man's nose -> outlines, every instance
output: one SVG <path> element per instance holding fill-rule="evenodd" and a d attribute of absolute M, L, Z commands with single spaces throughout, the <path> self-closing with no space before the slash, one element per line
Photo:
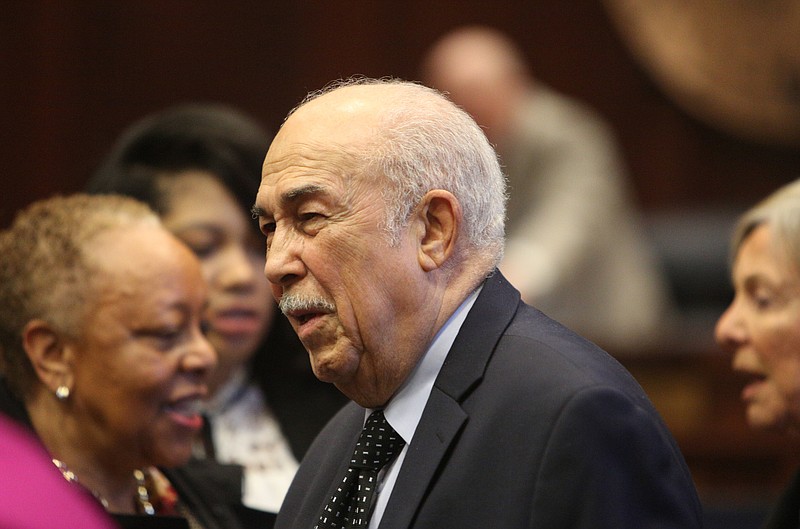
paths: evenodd
<path fill-rule="evenodd" d="M 301 256 L 304 242 L 301 236 L 288 229 L 276 229 L 269 242 L 266 254 L 265 275 L 270 282 L 277 286 L 284 286 L 291 283 L 304 274 L 305 268 Z"/>

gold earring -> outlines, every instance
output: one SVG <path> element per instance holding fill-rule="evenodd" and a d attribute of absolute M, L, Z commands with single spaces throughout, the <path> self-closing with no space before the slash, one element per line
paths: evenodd
<path fill-rule="evenodd" d="M 68 398 L 70 394 L 70 390 L 68 386 L 62 384 L 58 386 L 55 392 L 56 399 L 63 401 Z"/>

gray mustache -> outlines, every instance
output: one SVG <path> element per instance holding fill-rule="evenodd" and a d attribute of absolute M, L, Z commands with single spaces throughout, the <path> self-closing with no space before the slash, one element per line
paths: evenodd
<path fill-rule="evenodd" d="M 279 308 L 284 315 L 291 312 L 300 311 L 309 311 L 330 313 L 335 311 L 335 305 L 331 302 L 322 298 L 290 294 L 286 294 L 281 297 L 279 304 Z"/>

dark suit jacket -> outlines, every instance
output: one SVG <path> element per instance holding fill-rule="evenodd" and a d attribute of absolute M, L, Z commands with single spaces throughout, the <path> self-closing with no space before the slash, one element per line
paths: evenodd
<path fill-rule="evenodd" d="M 701 528 L 701 508 L 689 473 L 678 447 L 644 393 L 628 372 L 605 352 L 520 301 L 519 293 L 498 273 L 489 278 L 462 327 L 439 374 L 399 474 L 380 526 L 384 529 L 414 528 L 529 528 L 549 529 L 572 528 Z M 365 410 L 351 403 L 323 430 L 306 455 L 279 514 L 276 529 L 310 529 L 344 471 L 362 425 Z"/>
<path fill-rule="evenodd" d="M 762 529 L 798 529 L 800 526 L 800 472 L 798 472 L 782 495 L 778 502 L 772 510 L 762 526 Z"/>

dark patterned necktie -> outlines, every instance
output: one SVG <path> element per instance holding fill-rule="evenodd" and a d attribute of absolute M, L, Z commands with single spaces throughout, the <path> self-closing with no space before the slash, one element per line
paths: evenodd
<path fill-rule="evenodd" d="M 387 422 L 381 410 L 372 413 L 367 420 L 358 441 L 349 466 L 342 481 L 323 510 L 315 529 L 336 529 L 366 527 L 371 513 L 372 500 L 377 483 L 378 472 L 401 451 L 405 442 Z"/>

